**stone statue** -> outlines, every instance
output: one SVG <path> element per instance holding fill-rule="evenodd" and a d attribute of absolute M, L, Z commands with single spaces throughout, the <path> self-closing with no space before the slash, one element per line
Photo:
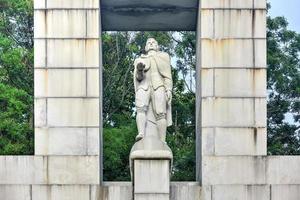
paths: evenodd
<path fill-rule="evenodd" d="M 173 84 L 171 72 L 170 57 L 167 53 L 159 51 L 158 42 L 153 38 L 149 38 L 146 43 L 145 54 L 143 54 L 134 61 L 134 74 L 135 96 L 136 109 L 137 113 L 136 119 L 138 131 L 136 138 L 137 141 L 142 139 L 145 135 L 147 127 L 147 123 L 151 122 L 156 125 L 158 135 L 161 141 L 165 142 L 167 126 L 172 125 L 171 109 L 172 91 Z"/>

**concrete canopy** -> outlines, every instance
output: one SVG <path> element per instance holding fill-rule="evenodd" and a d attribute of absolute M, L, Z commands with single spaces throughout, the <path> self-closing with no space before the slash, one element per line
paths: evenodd
<path fill-rule="evenodd" d="M 196 29 L 198 5 L 198 0 L 151 0 L 153 1 L 145 0 L 101 0 L 101 8 L 102 30 L 107 31 L 195 31 Z"/>

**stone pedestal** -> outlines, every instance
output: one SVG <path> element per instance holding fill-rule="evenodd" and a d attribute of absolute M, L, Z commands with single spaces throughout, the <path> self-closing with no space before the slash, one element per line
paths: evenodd
<path fill-rule="evenodd" d="M 145 138 L 137 142 L 132 148 L 130 156 L 131 172 L 133 187 L 133 194 L 134 200 L 170 200 L 170 174 L 171 164 L 173 156 L 171 151 L 167 144 L 161 141 L 153 135 L 148 134 Z"/>

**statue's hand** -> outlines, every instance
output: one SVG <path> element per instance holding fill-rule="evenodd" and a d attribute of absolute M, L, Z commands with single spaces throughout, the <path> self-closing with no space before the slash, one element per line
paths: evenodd
<path fill-rule="evenodd" d="M 137 66 L 136 78 L 140 83 L 144 78 L 144 72 L 145 64 L 142 63 L 138 63 Z"/>
<path fill-rule="evenodd" d="M 139 71 L 143 71 L 145 68 L 145 64 L 141 63 L 138 63 L 137 66 L 137 70 Z"/>
<path fill-rule="evenodd" d="M 166 95 L 168 103 L 171 103 L 172 97 L 172 92 L 169 90 L 167 90 L 166 93 Z"/>

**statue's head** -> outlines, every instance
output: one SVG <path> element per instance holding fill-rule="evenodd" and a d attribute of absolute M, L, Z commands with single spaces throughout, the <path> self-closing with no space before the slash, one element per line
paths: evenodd
<path fill-rule="evenodd" d="M 151 51 L 149 50 L 159 51 L 159 46 L 157 41 L 153 38 L 148 38 L 146 43 L 145 50 L 147 52 Z"/>

